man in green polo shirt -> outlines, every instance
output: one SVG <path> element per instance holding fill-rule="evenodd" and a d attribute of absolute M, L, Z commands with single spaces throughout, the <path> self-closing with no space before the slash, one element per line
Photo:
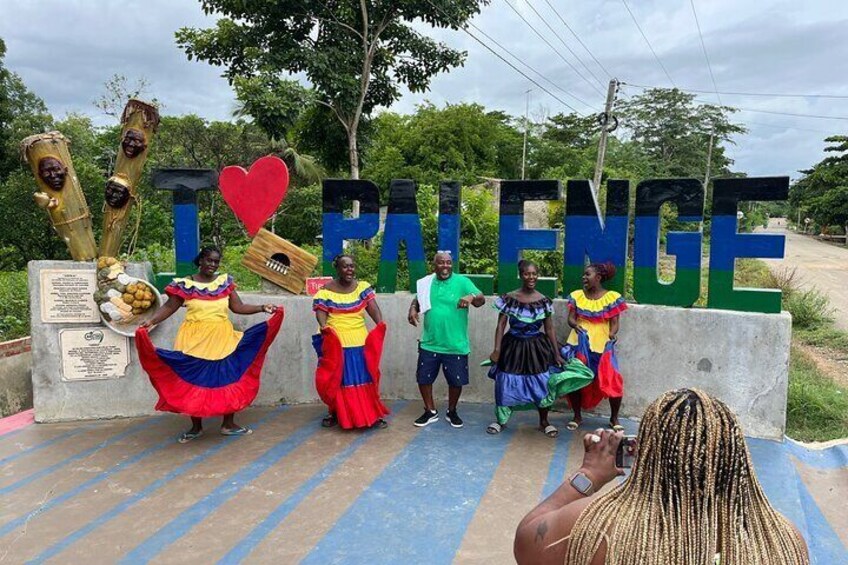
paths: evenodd
<path fill-rule="evenodd" d="M 469 383 L 468 357 L 470 350 L 468 335 L 468 309 L 470 305 L 480 308 L 485 302 L 485 297 L 469 278 L 452 272 L 452 261 L 450 253 L 439 251 L 434 258 L 434 274 L 419 280 L 417 284 L 418 292 L 409 309 L 408 322 L 416 327 L 420 319 L 420 313 L 424 315 L 423 332 L 420 340 L 417 373 L 417 380 L 426 411 L 413 424 L 421 428 L 438 420 L 438 412 L 435 407 L 432 388 L 441 367 L 449 386 L 448 408 L 445 419 L 454 427 L 461 428 L 463 423 L 456 410 L 463 386 Z"/>

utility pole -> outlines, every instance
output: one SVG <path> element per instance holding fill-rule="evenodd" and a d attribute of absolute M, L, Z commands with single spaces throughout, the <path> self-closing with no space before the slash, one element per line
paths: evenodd
<path fill-rule="evenodd" d="M 522 161 L 521 176 L 522 180 L 525 180 L 526 161 L 527 145 L 527 141 L 529 122 L 529 95 L 532 89 L 528 89 L 526 92 L 526 103 L 525 116 L 524 129 L 523 148 Z"/>
<path fill-rule="evenodd" d="M 612 110 L 618 85 L 617 79 L 610 79 L 604 112 L 599 118 L 601 126 L 601 134 L 593 184 L 593 190 L 597 196 L 598 190 L 599 192 L 605 156 L 608 134 L 617 127 L 617 121 L 613 121 Z M 612 129 L 608 129 L 611 122 L 615 124 Z"/>
<path fill-rule="evenodd" d="M 711 158 L 713 149 L 714 137 L 715 130 L 713 129 L 710 135 L 708 151 L 706 166 L 706 170 L 704 184 L 704 189 L 706 192 L 710 178 L 711 162 Z"/>

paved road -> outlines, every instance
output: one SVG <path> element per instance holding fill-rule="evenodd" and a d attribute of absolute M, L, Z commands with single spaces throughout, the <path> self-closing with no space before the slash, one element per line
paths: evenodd
<path fill-rule="evenodd" d="M 835 312 L 836 325 L 842 329 L 848 331 L 848 248 L 822 242 L 786 229 L 785 219 L 771 219 L 768 231 L 786 234 L 785 256 L 783 260 L 766 260 L 773 267 L 785 266 L 797 269 L 796 279 L 803 288 L 815 287 L 827 295 Z"/>

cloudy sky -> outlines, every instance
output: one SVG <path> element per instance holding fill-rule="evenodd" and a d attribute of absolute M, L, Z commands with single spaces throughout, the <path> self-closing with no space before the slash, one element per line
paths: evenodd
<path fill-rule="evenodd" d="M 469 29 L 555 96 L 551 96 L 506 65 L 467 34 L 448 30 L 433 30 L 434 37 L 469 53 L 464 67 L 435 79 L 428 94 L 405 96 L 391 109 L 407 113 L 425 99 L 440 105 L 447 102 L 476 102 L 517 115 L 524 112 L 526 90 L 530 87 L 530 114 L 537 117 L 570 110 L 563 102 L 585 114 L 601 111 L 610 74 L 629 84 L 671 86 L 708 91 L 698 97 L 716 103 L 690 0 L 493 0 L 472 23 L 492 39 L 473 28 Z M 738 169 L 753 175 L 792 174 L 822 159 L 823 137 L 848 131 L 848 40 L 848 3 L 844 0 L 746 0 L 693 0 L 716 82 L 723 103 L 745 109 L 734 116 L 751 130 L 728 151 Z M 0 0 L 0 35 L 7 44 L 6 66 L 21 75 L 29 87 L 44 99 L 55 116 L 75 111 L 90 114 L 99 123 L 109 123 L 91 104 L 103 91 L 103 83 L 116 73 L 150 82 L 150 93 L 164 103 L 164 114 L 195 113 L 209 119 L 228 119 L 235 105 L 232 92 L 215 67 L 188 60 L 174 44 L 174 31 L 183 26 L 210 26 L 215 16 L 205 16 L 196 0 Z M 842 98 L 737 95 L 733 92 L 837 95 Z M 545 77 L 539 76 L 499 49 L 493 40 Z M 637 21 L 665 69 L 661 67 L 633 20 Z M 834 119 L 819 119 L 766 112 L 828 116 Z M 563 19 L 591 52 L 586 51 L 562 22 Z M 640 88 L 625 86 L 622 93 L 637 94 Z M 509 6 L 514 6 L 530 25 L 521 20 Z M 547 45 L 529 26 L 547 39 Z"/>

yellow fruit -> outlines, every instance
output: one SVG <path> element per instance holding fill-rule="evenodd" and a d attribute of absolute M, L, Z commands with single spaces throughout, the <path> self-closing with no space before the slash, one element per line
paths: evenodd
<path fill-rule="evenodd" d="M 143 300 L 144 298 L 144 291 L 142 290 L 137 290 L 134 295 L 137 300 Z"/>
<path fill-rule="evenodd" d="M 127 286 L 127 292 L 131 294 L 135 294 L 138 288 L 138 286 L 136 283 L 132 283 Z"/>
<path fill-rule="evenodd" d="M 122 297 L 123 301 L 127 304 L 131 304 L 133 303 L 135 299 L 134 295 L 129 293 L 126 293 L 122 295 Z"/>
<path fill-rule="evenodd" d="M 149 300 L 143 300 L 141 303 L 141 307 L 146 310 L 150 308 L 151 306 L 151 301 Z"/>
<path fill-rule="evenodd" d="M 132 306 L 134 310 L 137 309 L 141 308 L 141 306 L 142 302 L 140 300 L 136 300 L 132 302 Z"/>
<path fill-rule="evenodd" d="M 149 301 L 153 301 L 153 293 L 148 290 L 147 289 L 144 293 L 144 300 Z"/>
<path fill-rule="evenodd" d="M 137 315 L 141 314 L 143 311 L 143 309 L 139 308 L 133 308 L 132 313 L 132 314 Z"/>
<path fill-rule="evenodd" d="M 107 256 L 106 261 L 107 266 L 111 266 L 116 264 L 119 261 L 113 257 L 108 257 Z"/>
<path fill-rule="evenodd" d="M 102 257 L 98 259 L 97 264 L 97 269 L 99 270 L 104 268 L 108 266 L 106 263 L 106 257 Z"/>

